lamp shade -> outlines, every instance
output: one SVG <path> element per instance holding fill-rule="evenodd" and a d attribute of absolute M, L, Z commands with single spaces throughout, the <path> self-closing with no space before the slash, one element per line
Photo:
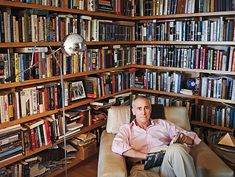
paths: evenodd
<path fill-rule="evenodd" d="M 72 33 L 74 34 L 70 34 L 65 37 L 62 42 L 62 47 L 61 45 L 62 52 L 69 56 L 73 55 L 74 54 L 79 54 L 77 53 L 82 52 L 86 50 L 86 46 L 84 38 L 78 34 Z"/>

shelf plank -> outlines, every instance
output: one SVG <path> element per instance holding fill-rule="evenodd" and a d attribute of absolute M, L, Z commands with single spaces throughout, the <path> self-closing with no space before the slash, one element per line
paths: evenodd
<path fill-rule="evenodd" d="M 53 172 L 46 176 L 49 177 L 55 177 L 64 172 L 65 172 L 65 168 L 61 169 L 59 169 Z M 78 164 L 83 161 L 84 160 L 82 160 L 78 158 L 77 158 L 73 160 L 72 163 L 67 166 L 67 170 L 68 170 L 73 167 L 77 165 Z"/>
<path fill-rule="evenodd" d="M 132 68 L 149 69 L 153 69 L 167 71 L 173 71 L 186 72 L 205 73 L 212 74 L 231 75 L 235 75 L 235 72 L 223 71 L 210 70 L 200 69 L 191 69 L 185 68 L 169 67 L 157 66 L 141 65 L 133 64 L 129 64 L 129 65 L 111 68 L 108 68 L 99 70 L 83 72 L 79 72 L 77 73 L 64 75 L 64 79 L 69 79 L 74 78 L 91 75 L 96 74 L 104 73 L 107 72 L 111 72 L 119 70 L 132 69 Z M 0 90 L 3 89 L 13 88 L 17 87 L 21 87 L 43 83 L 59 81 L 61 77 L 57 76 L 52 76 L 54 77 L 39 79 L 35 79 L 29 80 L 22 82 L 16 82 L 10 83 L 0 84 Z"/>
<path fill-rule="evenodd" d="M 170 96 L 179 97 L 192 99 L 196 99 L 197 97 L 198 96 L 190 95 L 181 94 L 179 93 L 167 92 L 155 90 L 151 90 L 139 88 L 132 88 L 131 91 L 138 92 L 150 93 L 154 94 L 158 94 Z"/>
<path fill-rule="evenodd" d="M 170 67 L 158 66 L 142 65 L 132 64 L 134 65 L 130 65 L 130 67 L 138 68 L 143 69 L 153 69 L 167 71 L 175 71 L 184 72 L 188 72 L 193 73 L 191 72 L 198 73 L 205 73 L 212 74 L 229 75 L 235 75 L 235 72 L 225 71 L 214 70 L 198 69 L 181 68 L 175 67 Z"/>
<path fill-rule="evenodd" d="M 207 124 L 208 123 L 204 123 L 197 121 L 193 120 L 189 122 L 193 125 L 197 125 L 198 126 L 210 128 L 220 130 L 229 132 L 233 132 L 235 130 L 230 128 L 213 125 Z"/>
<path fill-rule="evenodd" d="M 178 18 L 176 19 L 181 18 L 179 19 L 183 18 L 187 18 L 202 17 L 212 17 L 229 16 L 234 16 L 235 12 L 235 11 L 224 11 L 220 12 L 208 12 L 196 13 L 180 14 L 161 15 L 153 16 L 137 16 L 133 17 L 133 20 L 139 21 L 140 20 L 145 20 L 162 19 L 173 19 Z"/>
<path fill-rule="evenodd" d="M 111 41 L 113 42 L 107 41 L 87 41 L 86 44 L 88 46 L 93 46 L 112 45 L 188 45 L 193 46 L 204 45 L 223 46 L 235 46 L 235 41 L 139 41 L 135 40 L 137 41 Z M 6 48 L 25 47 L 44 46 L 49 46 L 49 45 L 53 47 L 58 46 L 58 47 L 62 44 L 59 42 L 21 42 L 23 43 L 15 42 L 10 42 L 6 43 L 0 43 L 0 48 Z"/>
<path fill-rule="evenodd" d="M 14 82 L 10 83 L 0 84 L 0 90 L 2 89 L 6 89 L 18 87 L 22 87 L 26 86 L 35 85 L 43 84 L 49 82 L 55 82 L 60 81 L 60 76 L 51 76 L 53 77 L 39 79 L 35 79 L 27 80 L 23 82 Z M 117 67 L 109 68 L 98 70 L 82 72 L 78 72 L 73 74 L 68 74 L 63 76 L 65 80 L 66 79 L 70 79 L 85 76 L 96 74 L 97 74 L 114 71 L 121 70 L 130 69 L 131 65 L 125 65 L 127 66 L 123 66 Z"/>
<path fill-rule="evenodd" d="M 235 104 L 235 101 L 222 99 L 212 98 L 199 96 L 193 95 L 187 95 L 178 93 L 168 92 L 161 91 L 155 90 L 151 90 L 139 88 L 131 88 L 131 91 L 141 92 L 157 94 L 165 95 L 175 97 L 190 98 L 188 99 L 202 100 L 206 101 L 215 102 L 231 104 Z"/>
<path fill-rule="evenodd" d="M 54 114 L 58 112 L 58 109 L 54 110 L 53 110 L 42 112 L 44 113 L 35 114 L 33 115 L 20 118 L 20 119 L 7 122 L 1 123 L 0 125 L 0 129 L 6 128 L 11 126 L 27 122 L 40 118 L 48 116 Z"/>
<path fill-rule="evenodd" d="M 113 44 L 122 45 L 157 45 L 192 45 L 196 46 L 201 45 L 209 45 L 222 46 L 220 45 L 227 46 L 233 46 L 235 45 L 235 41 L 139 41 L 135 40 L 137 41 L 121 41 L 103 42 L 87 42 L 85 43 L 89 46 L 96 45 L 115 45 Z"/>

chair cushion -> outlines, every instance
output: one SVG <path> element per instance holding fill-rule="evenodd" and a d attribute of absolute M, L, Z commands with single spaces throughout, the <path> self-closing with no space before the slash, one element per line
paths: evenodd
<path fill-rule="evenodd" d="M 126 123 L 129 123 L 130 121 L 130 106 L 111 106 L 111 107 L 108 111 L 108 117 L 107 121 L 106 130 L 108 133 L 112 133 L 116 134 L 119 130 L 120 126 Z"/>

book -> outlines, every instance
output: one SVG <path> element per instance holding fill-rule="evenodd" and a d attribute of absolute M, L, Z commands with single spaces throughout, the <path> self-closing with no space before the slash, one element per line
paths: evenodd
<path fill-rule="evenodd" d="M 147 170 L 151 168 L 160 166 L 161 165 L 165 154 L 168 147 L 170 146 L 167 145 L 163 145 L 165 146 L 156 146 L 151 149 L 147 154 L 147 155 L 144 166 L 144 170 Z M 178 132 L 172 139 L 170 143 L 170 145 L 176 143 L 178 143 L 181 133 L 182 132 Z"/>
<path fill-rule="evenodd" d="M 25 47 L 23 48 L 17 48 L 16 49 L 15 48 L 16 52 L 21 53 L 29 53 L 40 52 L 44 52 L 42 53 L 48 52 L 48 48 L 46 47 Z"/>

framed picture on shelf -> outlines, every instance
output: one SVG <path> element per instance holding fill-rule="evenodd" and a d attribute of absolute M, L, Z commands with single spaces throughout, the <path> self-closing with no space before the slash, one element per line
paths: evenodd
<path fill-rule="evenodd" d="M 71 85 L 71 101 L 75 101 L 81 99 L 86 98 L 86 95 L 84 87 L 83 81 L 74 81 L 76 82 L 72 82 Z"/>

